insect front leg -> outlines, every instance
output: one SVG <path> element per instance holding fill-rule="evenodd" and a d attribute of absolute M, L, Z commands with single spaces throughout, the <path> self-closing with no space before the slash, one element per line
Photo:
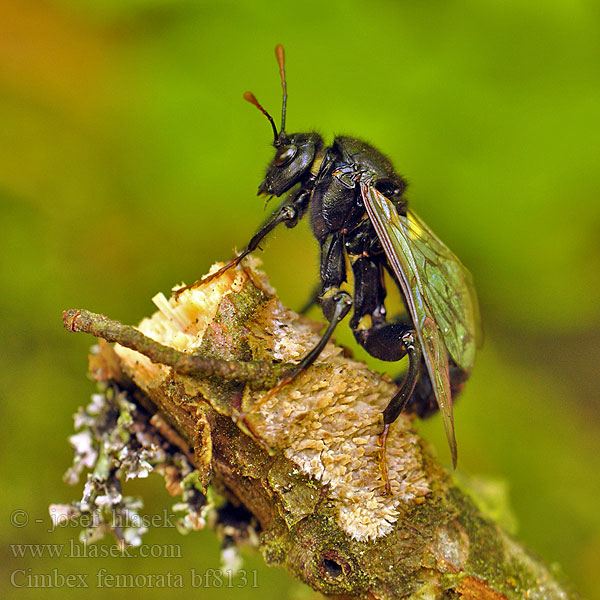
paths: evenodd
<path fill-rule="evenodd" d="M 285 223 L 288 228 L 295 227 L 306 211 L 307 206 L 310 199 L 310 190 L 301 188 L 297 193 L 286 199 L 258 230 L 242 252 L 217 271 L 189 285 L 177 289 L 174 293 L 176 297 L 184 291 L 209 282 L 221 276 L 229 269 L 237 266 L 247 255 L 256 250 L 263 239 L 276 227 L 280 224 Z"/>

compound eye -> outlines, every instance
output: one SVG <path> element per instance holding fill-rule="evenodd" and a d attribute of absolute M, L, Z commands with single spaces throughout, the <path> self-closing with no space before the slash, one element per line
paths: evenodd
<path fill-rule="evenodd" d="M 275 156 L 274 161 L 274 165 L 278 167 L 282 167 L 291 161 L 295 156 L 297 152 L 297 147 L 293 145 L 288 146 L 284 146 L 278 149 Z"/>

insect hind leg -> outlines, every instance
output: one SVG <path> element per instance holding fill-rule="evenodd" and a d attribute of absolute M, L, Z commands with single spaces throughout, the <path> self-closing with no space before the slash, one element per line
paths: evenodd
<path fill-rule="evenodd" d="M 390 426 L 398 417 L 412 395 L 418 380 L 422 358 L 422 352 L 412 322 L 387 323 L 384 304 L 385 294 L 382 265 L 376 258 L 363 255 L 350 257 L 355 281 L 355 303 L 354 314 L 350 324 L 357 342 L 366 349 L 369 354 L 382 360 L 397 361 L 408 354 L 409 360 L 409 368 L 398 391 L 390 401 L 383 413 L 384 427 L 379 438 L 381 450 L 380 466 L 386 494 L 392 493 L 387 467 L 386 446 Z"/>
<path fill-rule="evenodd" d="M 383 264 L 376 256 L 361 255 L 350 255 L 355 282 L 354 305 L 354 314 L 350 324 L 357 342 L 366 349 L 371 356 L 386 361 L 398 361 L 408 354 L 409 358 L 409 368 L 397 394 L 392 398 L 384 412 L 384 423 L 388 425 L 395 421 L 411 396 L 418 380 L 422 354 L 413 325 L 410 321 L 387 323 L 384 302 L 386 296 L 383 275 Z"/>
<path fill-rule="evenodd" d="M 380 466 L 386 494 L 391 494 L 391 487 L 387 467 L 386 447 L 390 426 L 398 417 L 405 407 L 412 396 L 419 379 L 422 360 L 422 351 L 412 324 L 402 323 L 395 323 L 382 325 L 366 330 L 355 331 L 355 337 L 372 356 L 386 360 L 398 360 L 407 354 L 409 358 L 409 368 L 397 392 L 389 402 L 383 413 L 384 426 L 379 438 L 381 450 Z"/>

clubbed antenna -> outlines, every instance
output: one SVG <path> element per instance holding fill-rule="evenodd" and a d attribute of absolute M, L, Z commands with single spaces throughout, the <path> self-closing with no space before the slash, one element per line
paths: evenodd
<path fill-rule="evenodd" d="M 270 114 L 266 111 L 258 101 L 252 92 L 247 91 L 243 94 L 244 99 L 255 106 L 267 117 L 271 124 L 274 134 L 274 145 L 278 145 L 278 141 L 279 135 L 275 124 L 273 119 Z"/>
<path fill-rule="evenodd" d="M 285 132 L 286 109 L 287 101 L 287 90 L 285 74 L 285 57 L 283 45 L 279 44 L 275 48 L 275 53 L 276 57 L 280 70 L 280 74 L 282 86 L 283 94 L 282 108 L 281 127 L 281 132 Z"/>

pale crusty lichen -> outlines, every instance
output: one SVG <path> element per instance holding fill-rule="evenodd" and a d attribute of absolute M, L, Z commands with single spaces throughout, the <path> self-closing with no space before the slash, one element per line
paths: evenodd
<path fill-rule="evenodd" d="M 328 487 L 327 499 L 336 505 L 339 525 L 356 540 L 371 540 L 389 533 L 407 503 L 419 502 L 429 491 L 422 465 L 422 458 L 417 436 L 410 429 L 412 420 L 403 414 L 394 424 L 387 445 L 387 463 L 392 493 L 386 496 L 381 470 L 378 437 L 382 427 L 382 412 L 397 388 L 391 381 L 369 371 L 363 363 L 345 357 L 341 349 L 330 342 L 322 352 L 315 366 L 275 393 L 246 391 L 242 406 L 244 421 L 265 445 L 280 450 L 305 473 Z M 160 293 L 153 299 L 160 311 L 140 323 L 139 330 L 155 340 L 185 352 L 195 351 L 201 344 L 204 331 L 215 315 L 223 296 L 239 291 L 250 277 L 269 294 L 273 293 L 262 273 L 253 270 L 255 263 L 250 259 L 244 268 L 229 271 L 209 284 L 188 290 L 168 300 Z M 260 347 L 263 356 L 286 362 L 296 362 L 318 342 L 319 336 L 315 323 L 285 308 L 274 296 L 255 319 L 247 324 L 254 347 Z M 160 368 L 134 351 L 117 346 L 117 351 L 123 361 L 135 370 L 148 370 L 156 376 Z"/>
<path fill-rule="evenodd" d="M 72 485 L 77 484 L 82 474 L 88 472 L 81 500 L 66 504 L 51 504 L 49 510 L 54 526 L 63 526 L 70 521 L 81 525 L 80 541 L 88 545 L 100 539 L 107 533 L 112 533 L 120 547 L 139 546 L 147 529 L 147 522 L 139 512 L 143 505 L 141 498 L 123 495 L 123 481 L 145 478 L 153 471 L 164 476 L 170 495 L 182 497 L 172 509 L 183 514 L 176 522 L 177 528 L 183 533 L 203 528 L 207 515 L 214 513 L 214 503 L 208 502 L 197 486 L 198 477 L 190 458 L 167 440 L 155 427 L 155 421 L 136 405 L 126 393 L 102 381 L 99 393 L 93 394 L 90 403 L 74 415 L 76 434 L 69 438 L 74 450 L 73 466 L 65 473 L 65 480 Z"/>

